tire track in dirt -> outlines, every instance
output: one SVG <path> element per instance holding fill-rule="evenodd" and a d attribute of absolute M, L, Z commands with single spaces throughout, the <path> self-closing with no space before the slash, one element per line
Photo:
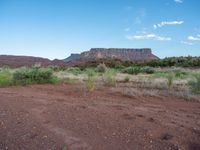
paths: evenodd
<path fill-rule="evenodd" d="M 45 119 L 45 117 L 43 117 L 43 113 L 47 110 L 45 106 L 41 106 L 36 108 L 31 109 L 32 115 L 33 113 L 35 117 L 42 122 L 42 126 L 46 129 L 54 134 L 59 138 L 62 139 L 66 144 L 68 149 L 69 148 L 71 150 L 91 150 L 91 147 L 85 142 L 83 140 L 73 136 L 73 133 L 62 128 L 58 127 L 54 125 L 49 121 L 44 121 Z"/>

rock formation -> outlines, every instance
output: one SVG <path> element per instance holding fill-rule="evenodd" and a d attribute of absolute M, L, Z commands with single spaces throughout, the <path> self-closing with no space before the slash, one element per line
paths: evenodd
<path fill-rule="evenodd" d="M 119 48 L 111 48 L 107 49 L 103 48 L 93 48 L 89 51 L 87 51 L 80 54 L 80 59 L 83 60 L 87 60 L 104 59 L 117 59 L 133 61 L 151 60 L 156 59 L 160 59 L 157 56 L 153 55 L 151 49 L 147 48 L 140 49 L 136 49 L 130 48 L 131 49 Z"/>
<path fill-rule="evenodd" d="M 80 54 L 72 54 L 67 58 L 63 60 L 63 61 L 67 62 L 80 59 Z"/>

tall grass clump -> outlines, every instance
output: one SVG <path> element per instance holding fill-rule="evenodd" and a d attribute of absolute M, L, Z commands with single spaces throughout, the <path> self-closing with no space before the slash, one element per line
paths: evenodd
<path fill-rule="evenodd" d="M 172 72 L 170 73 L 166 76 L 167 80 L 167 85 L 169 90 L 171 90 L 173 86 L 174 77 L 174 73 Z"/>
<path fill-rule="evenodd" d="M 12 81 L 11 83 L 12 77 L 12 73 L 7 69 L 2 69 L 0 72 L 0 87 L 4 87 L 12 85 Z"/>
<path fill-rule="evenodd" d="M 194 80 L 189 81 L 188 84 L 191 89 L 194 93 L 200 94 L 200 73 L 196 74 L 193 75 L 194 79 Z"/>
<path fill-rule="evenodd" d="M 53 76 L 53 72 L 52 69 L 48 68 L 46 68 L 34 66 L 35 67 L 30 68 L 24 67 L 17 70 L 13 73 L 13 75 L 12 82 L 16 85 L 20 85 L 35 84 L 52 83 L 56 83 L 58 81 L 56 77 Z"/>
<path fill-rule="evenodd" d="M 110 86 L 116 86 L 116 75 L 117 75 L 116 71 L 110 69 L 106 71 L 103 77 L 105 85 Z"/>
<path fill-rule="evenodd" d="M 87 77 L 86 84 L 86 88 L 88 92 L 93 92 L 95 88 L 95 75 L 96 75 L 94 71 L 91 69 L 87 69 L 89 70 L 86 70 Z"/>

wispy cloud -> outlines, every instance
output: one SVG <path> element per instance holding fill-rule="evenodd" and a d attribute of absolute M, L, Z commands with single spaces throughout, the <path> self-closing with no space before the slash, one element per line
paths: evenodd
<path fill-rule="evenodd" d="M 131 6 L 126 6 L 124 9 L 127 11 L 129 11 L 133 9 L 133 7 Z"/>
<path fill-rule="evenodd" d="M 180 25 L 184 23 L 184 21 L 162 21 L 162 22 L 158 24 L 154 24 L 153 26 L 155 30 L 156 29 L 159 27 L 160 28 L 164 26 L 171 25 Z"/>
<path fill-rule="evenodd" d="M 154 34 L 147 34 L 143 35 L 132 35 L 126 36 L 127 39 L 132 40 L 150 40 L 165 41 L 169 41 L 172 39 L 169 37 L 165 37 Z"/>
<path fill-rule="evenodd" d="M 154 29 L 157 29 L 157 25 L 155 24 L 153 25 Z"/>
<path fill-rule="evenodd" d="M 183 3 L 183 0 L 173 0 L 177 3 Z"/>
<path fill-rule="evenodd" d="M 190 45 L 194 45 L 194 43 L 185 41 L 181 41 L 182 44 Z"/>
<path fill-rule="evenodd" d="M 146 15 L 146 10 L 145 9 L 141 9 L 137 12 L 137 16 L 134 21 L 135 24 L 141 24 L 143 20 Z"/>
<path fill-rule="evenodd" d="M 192 36 L 188 36 L 188 40 L 193 41 L 200 41 L 200 36 L 198 34 L 197 37 Z"/>
<path fill-rule="evenodd" d="M 130 32 L 130 28 L 125 28 L 124 31 L 128 32 L 129 30 Z"/>

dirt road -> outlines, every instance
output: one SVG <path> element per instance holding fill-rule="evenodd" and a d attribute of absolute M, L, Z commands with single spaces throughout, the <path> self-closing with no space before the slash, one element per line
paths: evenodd
<path fill-rule="evenodd" d="M 200 102 L 188 102 L 181 99 L 170 97 L 126 97 L 107 88 L 101 90 L 97 90 L 92 93 L 88 94 L 78 85 L 32 85 L 34 86 L 2 88 L 0 90 L 0 149 L 19 150 L 108 150 L 195 150 L 200 150 Z"/>

